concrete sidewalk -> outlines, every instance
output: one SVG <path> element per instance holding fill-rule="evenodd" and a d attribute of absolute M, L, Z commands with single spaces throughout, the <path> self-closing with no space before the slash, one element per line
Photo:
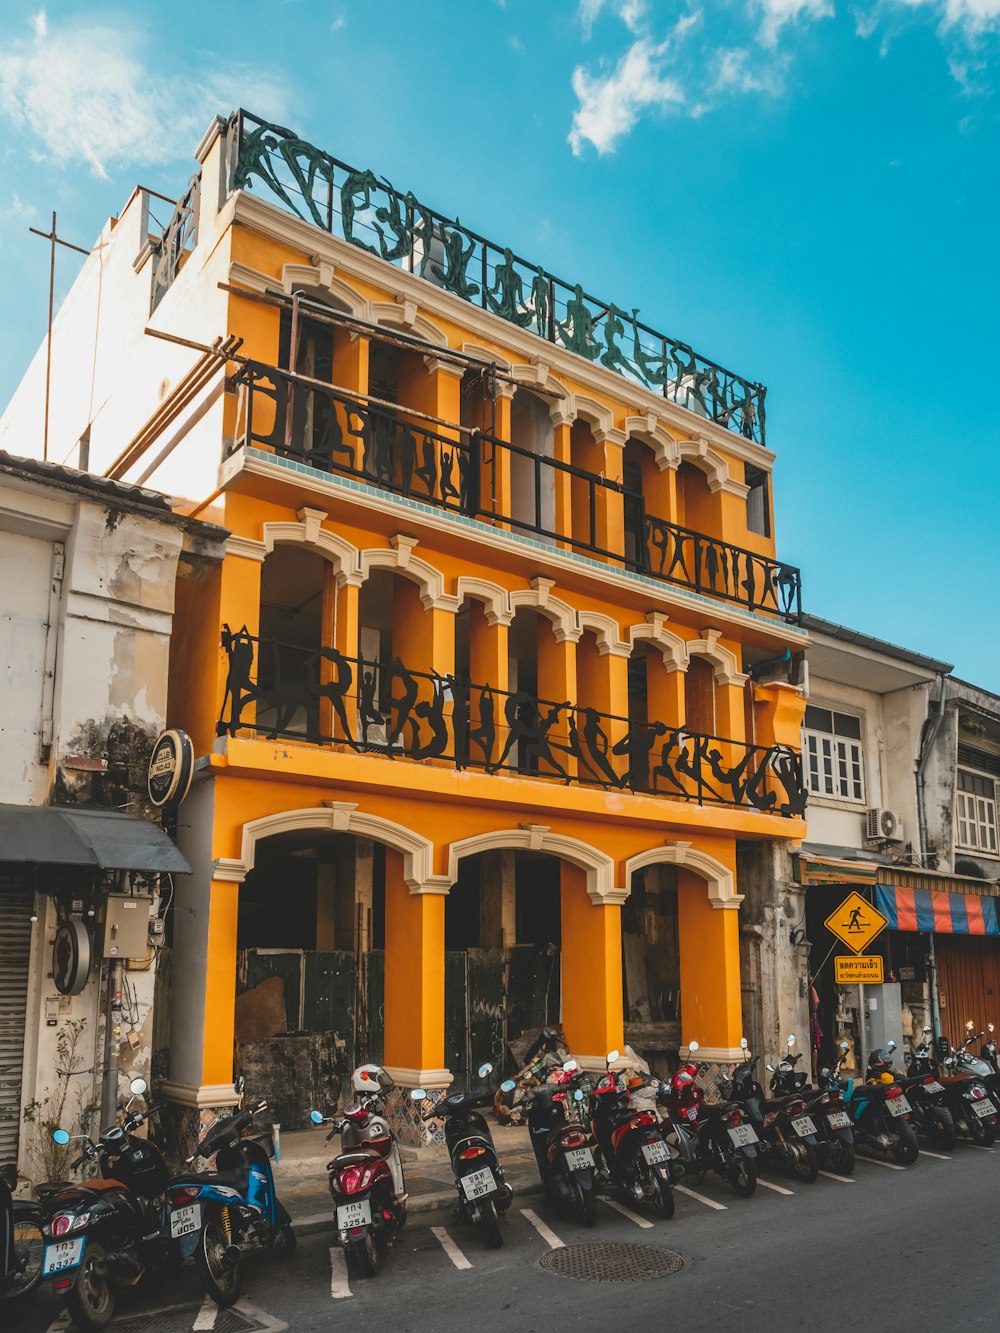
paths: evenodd
<path fill-rule="evenodd" d="M 297 1235 L 307 1235 L 333 1226 L 332 1202 L 328 1187 L 327 1163 L 339 1152 L 339 1136 L 325 1143 L 326 1128 L 282 1133 L 280 1140 L 281 1160 L 273 1163 L 278 1196 L 291 1215 Z M 457 1190 L 446 1148 L 442 1145 L 417 1149 L 400 1146 L 408 1196 L 407 1208 L 410 1215 L 454 1206 L 457 1201 Z M 541 1187 L 536 1164 L 525 1127 L 490 1126 L 505 1176 L 517 1199 L 540 1193 Z"/>

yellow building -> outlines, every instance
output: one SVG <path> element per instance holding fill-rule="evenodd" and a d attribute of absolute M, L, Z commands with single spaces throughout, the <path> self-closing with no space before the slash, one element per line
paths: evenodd
<path fill-rule="evenodd" d="M 804 805 L 798 747 L 803 698 L 794 669 L 807 638 L 798 621 L 798 572 L 776 559 L 762 391 L 610 303 L 594 299 L 382 182 L 243 112 L 214 126 L 198 150 L 201 169 L 162 237 L 151 233 L 148 193 L 136 194 L 71 292 L 54 340 L 54 363 L 85 326 L 98 276 L 104 293 L 95 373 L 109 382 L 102 413 L 62 401 L 52 426 L 92 470 L 172 491 L 231 533 L 221 570 L 177 590 L 169 722 L 190 732 L 199 761 L 193 792 L 178 814 L 178 841 L 196 873 L 176 886 L 168 1095 L 188 1107 L 230 1101 L 235 1036 L 268 1035 L 258 983 L 281 976 L 286 1030 L 337 1031 L 339 1059 L 378 1057 L 402 1086 L 440 1086 L 545 1021 L 559 1022 L 582 1065 L 596 1065 L 629 1034 L 654 1056 L 697 1037 L 706 1059 L 734 1059 L 742 1034 L 736 841 L 802 839 Z"/>

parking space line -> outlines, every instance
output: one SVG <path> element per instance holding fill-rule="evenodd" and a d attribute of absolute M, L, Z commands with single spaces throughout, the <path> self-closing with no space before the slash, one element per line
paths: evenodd
<path fill-rule="evenodd" d="M 647 1219 L 642 1217 L 618 1202 L 607 1198 L 602 1198 L 602 1202 L 631 1221 L 638 1226 L 645 1229 L 652 1229 L 654 1224 Z"/>
<path fill-rule="evenodd" d="M 972 1143 L 965 1143 L 964 1147 L 973 1148 L 980 1151 L 995 1152 L 994 1148 Z"/>
<path fill-rule="evenodd" d="M 521 1209 L 521 1214 L 525 1217 L 551 1249 L 564 1248 L 564 1242 L 558 1238 L 544 1222 L 531 1209 Z"/>
<path fill-rule="evenodd" d="M 823 1177 L 843 1183 L 856 1183 L 853 1178 L 822 1170 L 820 1170 L 818 1174 Z"/>
<path fill-rule="evenodd" d="M 462 1270 L 472 1269 L 472 1265 L 448 1233 L 443 1227 L 433 1226 L 430 1230 L 442 1247 L 444 1251 L 457 1269 Z"/>
<path fill-rule="evenodd" d="M 682 1185 L 678 1184 L 673 1186 L 674 1192 L 679 1192 L 696 1200 L 715 1210 L 722 1211 L 727 1210 L 727 1206 L 719 1203 Z"/>
<path fill-rule="evenodd" d="M 876 1158 L 860 1154 L 856 1154 L 857 1160 L 871 1163 L 879 1165 L 888 1169 L 893 1169 L 898 1171 L 902 1171 L 907 1168 L 901 1164 L 892 1163 Z"/>
<path fill-rule="evenodd" d="M 920 1155 L 930 1157 L 939 1160 L 948 1161 L 952 1160 L 950 1156 L 934 1152 L 924 1149 L 920 1149 Z"/>
<path fill-rule="evenodd" d="M 784 1187 L 768 1181 L 758 1175 L 757 1180 L 758 1185 L 771 1190 L 782 1195 L 789 1196 L 794 1196 L 794 1192 Z"/>
<path fill-rule="evenodd" d="M 331 1298 L 336 1299 L 350 1298 L 353 1294 L 348 1280 L 346 1256 L 343 1250 L 339 1247 L 334 1246 L 329 1249 L 331 1268 L 331 1279 L 330 1290 Z"/>
<path fill-rule="evenodd" d="M 202 1333 L 202 1331 L 214 1329 L 220 1306 L 216 1304 L 210 1296 L 206 1296 L 192 1326 L 193 1333 Z"/>

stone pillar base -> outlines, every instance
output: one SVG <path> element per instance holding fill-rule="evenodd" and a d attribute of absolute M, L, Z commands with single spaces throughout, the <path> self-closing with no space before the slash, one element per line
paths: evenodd
<path fill-rule="evenodd" d="M 451 1074 L 447 1070 L 433 1071 L 439 1076 L 433 1083 L 430 1078 L 400 1080 L 399 1074 L 411 1075 L 422 1071 L 386 1070 L 397 1085 L 384 1096 L 385 1114 L 399 1145 L 418 1148 L 441 1145 L 444 1141 L 444 1126 L 442 1120 L 422 1120 L 421 1111 L 426 1109 L 427 1100 L 416 1104 L 409 1095 L 416 1087 L 427 1091 L 429 1101 L 436 1105 L 443 1099 L 452 1080 Z"/>

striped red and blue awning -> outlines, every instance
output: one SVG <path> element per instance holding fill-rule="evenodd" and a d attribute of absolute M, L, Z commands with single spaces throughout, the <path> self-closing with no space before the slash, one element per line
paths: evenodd
<path fill-rule="evenodd" d="M 1000 935 L 998 898 L 877 884 L 875 905 L 888 919 L 890 929 L 919 932 L 973 935 Z"/>

